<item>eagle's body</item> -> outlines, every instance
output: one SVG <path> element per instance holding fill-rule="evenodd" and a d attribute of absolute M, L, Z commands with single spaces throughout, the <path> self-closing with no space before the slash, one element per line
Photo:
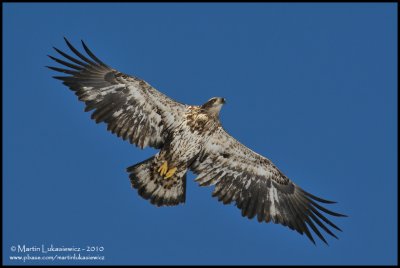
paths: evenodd
<path fill-rule="evenodd" d="M 138 188 L 141 196 L 147 199 L 150 198 L 150 202 L 158 206 L 167 205 L 175 205 L 185 201 L 185 188 L 186 174 L 192 163 L 196 159 L 207 142 L 207 137 L 209 137 L 221 127 L 218 115 L 213 110 L 206 107 L 196 106 L 186 106 L 185 114 L 175 128 L 171 130 L 162 149 L 155 156 L 127 169 L 131 174 L 131 180 L 133 187 Z M 169 178 L 168 174 L 169 170 L 177 168 Z M 162 174 L 162 167 L 165 166 L 164 174 Z"/>
<path fill-rule="evenodd" d="M 308 227 L 321 239 L 326 242 L 316 225 L 332 236 L 336 237 L 321 221 L 340 231 L 340 229 L 324 216 L 319 211 L 335 216 L 345 216 L 326 209 L 317 203 L 335 203 L 315 196 L 303 190 L 286 177 L 270 160 L 254 152 L 229 135 L 223 128 L 219 119 L 220 110 L 225 102 L 225 98 L 212 98 L 201 106 L 193 106 L 176 102 L 163 94 L 141 79 L 126 75 L 105 65 L 81 42 L 90 59 L 80 53 L 66 40 L 68 46 L 81 60 L 76 59 L 57 49 L 55 50 L 71 62 L 67 62 L 50 56 L 55 61 L 73 69 L 48 68 L 71 75 L 54 77 L 64 82 L 86 105 L 85 111 L 94 110 L 92 117 L 97 123 L 106 122 L 108 130 L 125 140 L 142 148 L 150 146 L 160 150 L 155 156 L 128 168 L 132 187 L 136 188 L 141 196 L 158 206 L 170 206 L 185 202 L 186 188 L 186 174 L 190 170 L 199 176 L 195 180 L 202 186 L 216 185 L 212 195 L 225 204 L 234 203 L 242 211 L 242 215 L 251 218 L 256 217 L 260 221 L 279 223 L 297 231 L 301 234 L 305 233 L 311 241 L 315 242 Z"/>

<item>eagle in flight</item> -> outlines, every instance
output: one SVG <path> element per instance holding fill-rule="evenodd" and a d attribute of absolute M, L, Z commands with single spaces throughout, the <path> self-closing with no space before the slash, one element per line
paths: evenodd
<path fill-rule="evenodd" d="M 71 56 L 56 48 L 54 50 L 66 59 L 61 59 L 49 56 L 52 60 L 70 69 L 45 66 L 68 76 L 53 76 L 70 88 L 86 106 L 85 111 L 94 111 L 91 116 L 97 123 L 106 122 L 108 130 L 125 140 L 142 148 L 150 146 L 160 150 L 155 156 L 127 168 L 132 187 L 138 189 L 138 194 L 157 206 L 174 206 L 186 201 L 186 175 L 189 169 L 199 176 L 195 180 L 202 186 L 215 185 L 212 195 L 225 204 L 233 203 L 241 210 L 242 216 L 246 216 L 250 219 L 256 216 L 259 222 L 272 222 L 281 224 L 306 236 L 315 244 L 310 228 L 322 241 L 327 242 L 317 226 L 333 237 L 338 238 L 325 224 L 339 230 L 337 226 L 324 216 L 321 212 L 337 217 L 346 216 L 326 209 L 318 203 L 330 204 L 335 203 L 315 196 L 303 190 L 288 178 L 268 159 L 256 153 L 239 142 L 225 131 L 219 119 L 219 113 L 225 102 L 225 98 L 213 97 L 201 106 L 183 104 L 171 99 L 154 88 L 147 82 L 137 77 L 124 74 L 110 67 L 97 58 L 82 41 L 83 48 L 88 56 L 83 55 L 65 39 L 67 45 L 76 57 Z"/>

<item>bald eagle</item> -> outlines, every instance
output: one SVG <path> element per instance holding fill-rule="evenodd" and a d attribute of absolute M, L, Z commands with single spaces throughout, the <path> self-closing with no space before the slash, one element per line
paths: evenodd
<path fill-rule="evenodd" d="M 202 105 L 186 105 L 173 100 L 157 90 L 145 81 L 137 77 L 124 74 L 110 67 L 97 58 L 82 41 L 83 48 L 88 56 L 83 55 L 65 39 L 67 46 L 76 55 L 73 57 L 58 49 L 54 48 L 64 59 L 48 56 L 54 61 L 64 66 L 64 68 L 45 66 L 55 71 L 67 74 L 67 76 L 53 76 L 68 86 L 86 106 L 85 111 L 94 111 L 91 116 L 97 123 L 105 122 L 109 131 L 141 148 L 150 146 L 160 150 L 155 156 L 127 168 L 132 187 L 137 189 L 139 195 L 157 206 L 174 206 L 186 201 L 186 174 L 190 170 L 199 176 L 195 180 L 202 186 L 215 185 L 212 195 L 225 204 L 233 203 L 241 210 L 242 216 L 250 219 L 256 216 L 259 222 L 272 222 L 281 224 L 306 236 L 315 244 L 310 228 L 323 242 L 328 243 L 317 226 L 333 237 L 338 238 L 325 224 L 341 231 L 337 226 L 324 216 L 321 212 L 334 216 L 343 217 L 344 215 L 326 209 L 319 203 L 336 203 L 315 196 L 303 190 L 288 178 L 268 159 L 256 153 L 239 142 L 225 131 L 219 119 L 220 111 L 225 102 L 225 98 L 217 97 L 212 98 Z"/>

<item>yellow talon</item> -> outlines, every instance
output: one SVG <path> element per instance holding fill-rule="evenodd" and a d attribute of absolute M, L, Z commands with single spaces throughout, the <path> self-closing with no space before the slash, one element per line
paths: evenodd
<path fill-rule="evenodd" d="M 158 171 L 160 174 L 162 176 L 167 173 L 168 167 L 167 161 L 165 161 L 160 167 L 158 170 Z"/>
<path fill-rule="evenodd" d="M 167 179 L 173 176 L 175 173 L 177 169 L 176 167 L 175 167 L 171 169 L 166 173 L 165 178 Z"/>

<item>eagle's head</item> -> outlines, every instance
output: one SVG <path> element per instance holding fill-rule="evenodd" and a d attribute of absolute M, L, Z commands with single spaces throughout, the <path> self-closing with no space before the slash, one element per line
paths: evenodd
<path fill-rule="evenodd" d="M 214 115 L 218 115 L 222 107 L 226 102 L 225 98 L 219 97 L 213 97 L 201 106 L 201 108 L 205 110 L 209 113 Z"/>

